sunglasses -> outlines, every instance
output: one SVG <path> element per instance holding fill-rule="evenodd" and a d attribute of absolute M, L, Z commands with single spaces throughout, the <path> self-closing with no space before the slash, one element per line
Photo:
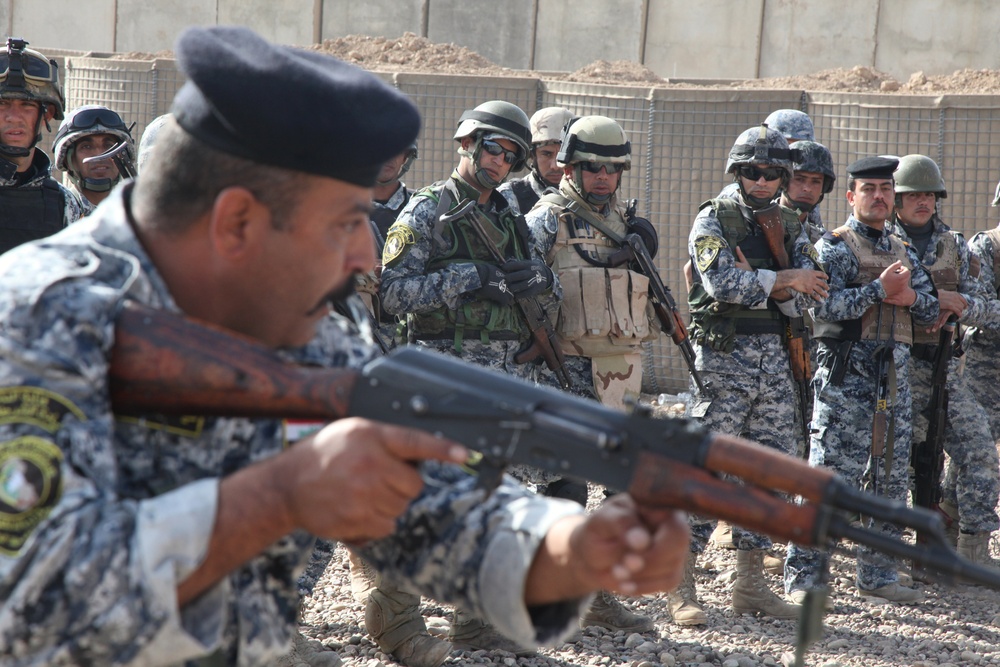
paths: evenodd
<path fill-rule="evenodd" d="M 121 117 L 115 112 L 108 109 L 98 108 L 100 109 L 87 109 L 79 111 L 73 116 L 70 130 L 86 130 L 99 125 L 111 129 L 129 132 L 131 128 L 126 127 Z"/>
<path fill-rule="evenodd" d="M 496 142 L 491 140 L 482 140 L 482 148 L 489 154 L 493 156 L 498 156 L 503 155 L 505 163 L 513 165 L 521 159 L 520 152 L 511 151 L 504 148 L 503 146 Z"/>
<path fill-rule="evenodd" d="M 49 62 L 30 53 L 20 52 L 14 52 L 14 71 L 20 70 L 24 78 L 30 80 L 42 83 L 52 82 L 55 77 L 52 66 Z M 0 56 L 0 82 L 6 81 L 11 69 L 11 57 L 10 53 L 2 52 Z"/>
<path fill-rule="evenodd" d="M 578 163 L 581 168 L 585 171 L 596 174 L 600 172 L 603 168 L 609 175 L 618 173 L 624 170 L 624 163 L 591 162 Z"/>
<path fill-rule="evenodd" d="M 762 177 L 767 181 L 772 181 L 780 179 L 785 173 L 783 169 L 776 167 L 762 168 L 752 165 L 741 166 L 739 170 L 739 175 L 744 178 L 754 181 L 758 181 Z"/>

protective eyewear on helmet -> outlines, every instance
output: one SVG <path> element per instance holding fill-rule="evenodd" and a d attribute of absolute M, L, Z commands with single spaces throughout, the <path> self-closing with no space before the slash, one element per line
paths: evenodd
<path fill-rule="evenodd" d="M 605 169 L 607 174 L 615 174 L 623 171 L 625 166 L 624 163 L 597 162 L 589 161 L 579 163 L 580 167 L 585 171 L 596 174 Z"/>
<path fill-rule="evenodd" d="M 761 168 L 755 165 L 744 165 L 739 167 L 739 175 L 749 180 L 756 181 L 763 177 L 767 181 L 772 181 L 780 179 L 785 173 L 783 169 L 776 167 Z"/>
<path fill-rule="evenodd" d="M 84 109 L 77 112 L 72 118 L 70 130 L 86 130 L 98 125 L 111 129 L 119 130 L 129 132 L 131 128 L 127 128 L 122 119 L 116 112 L 103 108 L 96 108 L 92 109 Z"/>
<path fill-rule="evenodd" d="M 493 156 L 498 156 L 503 155 L 505 163 L 513 165 L 521 159 L 520 151 L 511 151 L 506 149 L 498 143 L 492 140 L 482 140 L 482 147 L 487 153 Z"/>
<path fill-rule="evenodd" d="M 54 78 L 52 65 L 47 61 L 30 53 L 14 51 L 15 67 L 17 67 L 16 61 L 20 61 L 20 67 L 23 78 L 43 83 L 53 82 Z M 0 52 L 0 82 L 6 81 L 9 74 L 12 57 L 8 52 Z"/>

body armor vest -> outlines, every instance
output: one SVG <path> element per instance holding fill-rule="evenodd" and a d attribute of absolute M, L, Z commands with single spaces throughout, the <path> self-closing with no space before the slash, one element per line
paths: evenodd
<path fill-rule="evenodd" d="M 768 298 L 766 309 L 752 309 L 741 304 L 719 302 L 708 294 L 701 282 L 699 274 L 695 273 L 689 296 L 689 303 L 692 321 L 691 336 L 694 341 L 707 345 L 716 351 L 733 352 L 736 334 L 783 334 L 785 329 L 783 316 L 774 301 Z M 753 219 L 752 211 L 734 199 L 722 198 L 706 201 L 699 210 L 711 205 L 722 226 L 723 236 L 730 248 L 739 247 L 753 268 L 762 268 L 777 271 L 779 269 L 762 232 Z M 801 231 L 801 224 L 795 212 L 782 206 L 781 212 L 784 231 L 784 245 L 789 257 L 793 256 L 794 243 Z"/>
<path fill-rule="evenodd" d="M 960 266 L 960 261 L 957 242 L 954 234 L 946 233 L 939 238 L 936 249 L 936 259 L 933 265 L 924 265 L 925 269 L 930 273 L 933 283 L 938 290 L 957 291 L 959 282 Z M 920 344 L 937 345 L 940 338 L 939 332 L 927 333 L 926 327 L 914 327 L 913 336 L 913 344 Z"/>
<path fill-rule="evenodd" d="M 539 199 L 539 195 L 537 194 L 532 186 L 529 175 L 527 178 L 511 181 L 510 188 L 515 197 L 518 204 L 519 211 L 524 215 L 532 209 Z"/>
<path fill-rule="evenodd" d="M 834 322 L 814 322 L 814 337 L 857 341 L 861 340 L 882 341 L 888 340 L 891 331 L 896 343 L 912 344 L 912 321 L 909 308 L 880 303 L 872 306 L 859 318 Z M 859 262 L 859 269 L 854 281 L 845 286 L 851 288 L 864 286 L 877 279 L 884 270 L 897 260 L 912 271 L 913 267 L 909 260 L 903 242 L 894 235 L 889 236 L 893 251 L 886 253 L 876 251 L 873 242 L 849 227 L 843 226 L 832 232 L 845 242 Z M 882 308 L 881 329 L 877 327 L 879 309 Z"/>
<path fill-rule="evenodd" d="M 473 300 L 453 309 L 442 307 L 423 313 L 409 313 L 407 319 L 410 335 L 418 339 L 454 338 L 456 351 L 460 351 L 463 339 L 471 335 L 484 343 L 494 340 L 524 340 L 529 334 L 514 304 L 506 306 L 491 300 Z M 426 265 L 427 272 L 440 270 L 451 264 L 472 262 L 494 265 L 498 263 L 471 226 L 468 218 L 463 217 L 435 227 L 435 252 Z M 493 191 L 490 196 L 496 213 L 483 213 L 481 220 L 487 234 L 507 259 L 530 259 L 530 244 L 527 226 L 523 216 L 516 214 L 499 193 Z M 457 208 L 467 200 L 457 198 L 450 180 L 443 185 L 437 183 L 417 193 L 414 197 L 426 197 L 439 204 L 439 211 L 435 215 L 436 220 Z"/>
<path fill-rule="evenodd" d="M 27 242 L 49 236 L 64 228 L 65 202 L 64 195 L 54 180 L 50 178 L 44 181 L 41 187 L 19 188 L 0 188 L 0 254 L 12 248 Z"/>
<path fill-rule="evenodd" d="M 373 209 L 370 214 L 370 218 L 380 233 L 382 240 L 386 238 L 389 228 L 395 221 L 402 210 L 410 200 L 411 194 L 409 191 L 404 191 L 404 196 L 400 204 L 397 208 L 392 208 L 380 206 Z"/>
<path fill-rule="evenodd" d="M 621 355 L 645 341 L 655 339 L 659 332 L 648 298 L 649 278 L 624 266 L 610 266 L 609 258 L 621 248 L 618 243 L 583 217 L 575 214 L 571 208 L 590 212 L 612 234 L 623 240 L 628 231 L 628 225 L 614 197 L 609 201 L 609 214 L 605 218 L 594 212 L 564 180 L 558 194 L 548 194 L 539 201 L 551 205 L 558 219 L 556 235 L 547 260 L 563 287 L 563 300 L 560 306 L 556 329 L 564 351 L 570 355 L 593 357 Z"/>

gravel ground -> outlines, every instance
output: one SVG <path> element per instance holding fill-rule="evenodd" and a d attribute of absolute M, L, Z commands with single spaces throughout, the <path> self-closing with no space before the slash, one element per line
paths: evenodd
<path fill-rule="evenodd" d="M 732 667 L 791 665 L 798 623 L 734 614 L 728 607 L 728 592 L 735 574 L 735 552 L 710 545 L 697 564 L 696 582 L 710 621 L 707 626 L 682 628 L 671 623 L 664 594 L 630 599 L 631 607 L 655 619 L 657 632 L 641 634 L 612 633 L 593 626 L 583 631 L 578 639 L 556 648 L 539 649 L 537 656 L 522 658 L 500 652 L 454 652 L 444 665 L 483 665 L 539 667 L 566 665 L 650 667 L 662 666 L 713 665 Z M 805 664 L 817 667 L 910 665 L 916 667 L 1000 664 L 1000 592 L 978 587 L 923 585 L 927 600 L 919 606 L 881 604 L 856 597 L 853 584 L 853 559 L 837 553 L 832 558 L 831 580 L 834 608 L 824 619 L 824 635 L 810 649 Z M 392 666 L 398 664 L 380 651 L 364 632 L 364 610 L 351 597 L 347 553 L 343 546 L 321 543 L 301 584 L 304 598 L 299 625 L 303 635 L 338 653 L 345 665 L 364 667 Z M 425 599 L 423 610 L 430 632 L 446 634 L 452 610 Z M 998 541 L 995 536 L 991 548 L 994 557 L 998 557 Z M 772 575 L 773 588 L 778 591 L 780 579 Z"/>

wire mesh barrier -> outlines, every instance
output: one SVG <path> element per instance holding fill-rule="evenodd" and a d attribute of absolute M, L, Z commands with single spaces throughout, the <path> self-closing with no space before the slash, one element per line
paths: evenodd
<path fill-rule="evenodd" d="M 682 268 L 687 259 L 687 236 L 699 204 L 715 196 L 731 179 L 724 173 L 727 154 L 739 133 L 763 120 L 773 109 L 797 108 L 812 116 L 817 140 L 829 147 L 839 180 L 819 208 L 828 229 L 833 229 L 847 218 L 845 165 L 868 155 L 922 153 L 935 159 L 940 166 L 950 195 L 943 203 L 943 220 L 967 236 L 995 225 L 997 217 L 989 207 L 1000 168 L 1000 95 L 916 96 L 774 90 L 688 89 L 588 84 L 529 77 L 495 77 L 426 74 L 380 73 L 381 78 L 410 96 L 419 107 L 424 125 L 418 141 L 420 156 L 407 175 L 407 185 L 416 189 L 447 177 L 458 162 L 453 134 L 462 112 L 490 99 L 502 99 L 518 105 L 529 115 L 542 106 L 563 106 L 580 115 L 602 114 L 613 118 L 623 126 L 632 142 L 632 168 L 623 179 L 622 196 L 639 198 L 638 213 L 652 220 L 660 236 L 660 251 L 655 260 L 665 283 L 672 289 L 681 308 L 686 310 L 686 290 Z M 137 122 L 133 135 L 137 141 L 148 123 L 166 111 L 183 78 L 172 59 L 128 60 L 66 53 L 63 71 L 68 110 L 84 104 L 104 104 L 118 111 L 128 123 Z M 687 369 L 671 341 L 665 337 L 647 346 L 644 360 L 646 389 L 654 393 L 683 391 L 688 388 Z M 303 119 L 302 131 L 309 131 L 309 116 L 325 112 L 321 109 L 287 110 L 276 100 L 247 101 L 271 107 L 270 113 L 300 113 Z"/>

